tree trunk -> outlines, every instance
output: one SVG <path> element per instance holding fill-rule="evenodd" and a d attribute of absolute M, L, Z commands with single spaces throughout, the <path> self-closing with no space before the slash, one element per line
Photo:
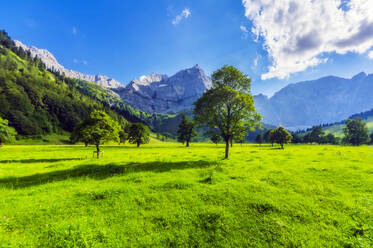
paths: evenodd
<path fill-rule="evenodd" d="M 137 147 L 140 147 L 140 142 L 138 140 L 137 145 Z"/>
<path fill-rule="evenodd" d="M 230 146 L 233 147 L 233 139 L 230 139 Z"/>
<path fill-rule="evenodd" d="M 98 158 L 99 160 L 100 153 L 99 144 L 96 144 L 97 160 Z"/>
<path fill-rule="evenodd" d="M 282 145 L 281 143 L 281 148 L 284 149 L 283 143 Z"/>
<path fill-rule="evenodd" d="M 229 140 L 226 141 L 225 155 L 225 159 L 228 159 L 229 155 L 229 149 L 230 143 L 229 145 Z"/>
<path fill-rule="evenodd" d="M 88 147 L 88 143 L 85 143 L 85 147 Z"/>
<path fill-rule="evenodd" d="M 186 141 L 186 147 L 189 147 L 189 141 Z"/>

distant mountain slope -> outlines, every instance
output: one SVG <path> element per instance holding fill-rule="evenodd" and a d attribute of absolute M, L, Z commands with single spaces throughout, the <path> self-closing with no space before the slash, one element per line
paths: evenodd
<path fill-rule="evenodd" d="M 180 117 L 145 113 L 136 109 L 125 102 L 115 93 L 111 90 L 94 83 L 82 80 L 69 78 L 56 72 L 52 73 L 46 69 L 45 65 L 41 59 L 37 58 L 21 48 L 16 46 L 6 33 L 0 30 L 0 116 L 10 121 L 10 125 L 16 128 L 19 134 L 24 135 L 45 134 L 58 132 L 63 130 L 70 132 L 76 124 L 88 117 L 91 111 L 95 109 L 103 109 L 119 122 L 123 122 L 123 117 L 131 122 L 142 122 L 146 124 L 155 132 L 168 133 L 175 134 Z"/>
<path fill-rule="evenodd" d="M 156 74 L 141 77 L 140 80 L 133 80 L 124 88 L 114 90 L 119 94 L 122 99 L 138 109 L 150 113 L 176 113 L 191 108 L 193 103 L 202 95 L 205 90 L 211 87 L 211 80 L 200 67 L 197 65 L 194 67 L 181 71 L 170 77 L 166 75 Z"/>
<path fill-rule="evenodd" d="M 112 78 L 102 75 L 88 75 L 75 71 L 66 69 L 60 64 L 58 62 L 52 53 L 47 50 L 37 48 L 33 46 L 28 46 L 19 41 L 15 40 L 14 42 L 17 47 L 21 47 L 25 51 L 29 51 L 32 57 L 37 57 L 41 59 L 49 70 L 55 71 L 61 74 L 63 74 L 67 77 L 88 81 L 93 82 L 101 86 L 109 88 L 119 88 L 124 87 L 124 85 Z"/>
<path fill-rule="evenodd" d="M 44 63 L 38 59 L 33 58 L 29 56 L 21 49 L 16 48 L 8 36 L 4 32 L 0 31 L 0 116 L 9 120 L 10 125 L 14 127 L 20 135 L 30 135 L 54 133 L 65 131 L 71 132 L 76 125 L 88 117 L 91 112 L 96 109 L 101 109 L 107 111 L 117 121 L 123 123 L 124 118 L 114 111 L 107 105 L 94 98 L 82 93 L 79 89 L 75 87 L 77 80 L 57 76 L 45 69 Z"/>
<path fill-rule="evenodd" d="M 276 93 L 270 99 L 263 95 L 259 95 L 255 97 L 255 104 L 258 110 L 263 116 L 263 122 L 274 125 L 283 125 L 292 129 L 304 128 L 325 123 L 331 123 L 343 120 L 355 113 L 362 112 L 373 108 L 373 99 L 372 95 L 373 89 L 373 74 L 368 75 L 364 73 L 360 73 L 350 79 L 331 76 L 309 81 L 288 85 Z"/>

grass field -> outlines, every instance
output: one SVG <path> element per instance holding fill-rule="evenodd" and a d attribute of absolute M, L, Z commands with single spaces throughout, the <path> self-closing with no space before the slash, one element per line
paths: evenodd
<path fill-rule="evenodd" d="M 136 148 L 132 146 L 104 146 L 104 157 L 99 160 L 92 158 L 94 147 L 70 146 L 7 146 L 0 149 L 0 247 L 373 247 L 373 147 L 356 147 L 324 146 L 311 145 L 287 146 L 285 150 L 275 149 L 269 146 L 250 145 L 233 147 L 230 160 L 221 160 L 224 154 L 224 147 L 207 144 L 193 144 L 189 149 L 174 143 L 165 144 L 159 143 Z"/>

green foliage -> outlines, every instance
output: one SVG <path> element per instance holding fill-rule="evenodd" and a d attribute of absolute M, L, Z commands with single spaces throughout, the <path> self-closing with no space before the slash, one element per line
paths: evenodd
<path fill-rule="evenodd" d="M 188 148 L 190 143 L 192 139 L 192 138 L 198 135 L 198 133 L 195 129 L 195 125 L 194 124 L 189 118 L 189 117 L 184 114 L 182 114 L 182 120 L 179 125 L 178 134 L 178 141 L 184 144 L 185 142 L 186 144 L 186 145 Z"/>
<path fill-rule="evenodd" d="M 274 133 L 275 129 L 271 129 L 267 130 L 264 134 L 264 138 L 263 136 L 265 142 L 270 143 L 271 143 L 273 147 L 273 145 L 275 142 L 275 138 Z"/>
<path fill-rule="evenodd" d="M 196 122 L 202 125 L 206 125 L 213 129 L 218 129 L 226 145 L 225 159 L 229 157 L 229 144 L 235 135 L 242 132 L 243 129 L 248 130 L 254 130 L 255 127 L 260 125 L 261 116 L 257 113 L 254 105 L 254 101 L 250 93 L 250 79 L 232 66 L 225 66 L 214 72 L 212 76 L 213 87 L 205 92 L 195 103 L 194 116 Z"/>
<path fill-rule="evenodd" d="M 114 141 L 119 142 L 119 130 L 120 128 L 118 123 L 110 118 L 105 112 L 96 110 L 91 113 L 89 118 L 80 125 L 78 131 L 77 140 L 85 143 L 86 144 L 92 144 L 96 146 L 97 152 L 97 158 L 99 158 L 100 152 L 100 146 L 106 142 L 110 141 Z"/>
<path fill-rule="evenodd" d="M 344 137 L 344 142 L 347 143 L 358 146 L 369 142 L 369 136 L 368 129 L 365 122 L 361 119 L 360 118 L 356 118 L 354 119 L 350 119 L 345 122 L 345 127 L 343 130 L 345 136 Z"/>
<path fill-rule="evenodd" d="M 282 149 L 284 149 L 284 144 L 286 144 L 291 143 L 292 137 L 292 136 L 286 129 L 281 126 L 277 128 L 273 131 L 273 138 L 274 142 L 280 144 Z"/>
<path fill-rule="evenodd" d="M 212 133 L 210 137 L 210 139 L 213 143 L 217 145 L 221 140 L 221 136 L 220 135 L 216 133 Z"/>
<path fill-rule="evenodd" d="M 262 144 L 263 142 L 263 135 L 262 134 L 258 134 L 255 141 L 257 142 L 255 143 Z"/>
<path fill-rule="evenodd" d="M 315 127 L 311 130 L 311 131 L 309 139 L 309 142 L 312 143 L 314 142 L 320 144 L 322 143 L 322 138 L 324 134 L 324 133 L 321 126 L 317 126 Z"/>
<path fill-rule="evenodd" d="M 138 148 L 141 144 L 145 144 L 149 143 L 150 139 L 150 132 L 149 128 L 145 124 L 139 123 L 134 123 L 129 126 L 128 137 L 130 143 L 132 144 L 136 144 Z"/>
<path fill-rule="evenodd" d="M 13 128 L 8 126 L 8 121 L 3 119 L 0 116 L 0 148 L 1 148 L 3 143 L 10 143 L 14 141 L 15 140 L 16 132 Z"/>

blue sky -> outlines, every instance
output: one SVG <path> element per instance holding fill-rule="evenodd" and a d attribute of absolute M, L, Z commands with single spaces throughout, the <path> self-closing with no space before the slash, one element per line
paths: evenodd
<path fill-rule="evenodd" d="M 2 15 L 0 19 L 0 28 L 6 30 L 13 39 L 19 40 L 25 44 L 47 49 L 53 53 L 59 62 L 67 68 L 90 74 L 105 74 L 126 84 L 132 79 L 154 72 L 172 75 L 182 69 L 198 64 L 209 74 L 223 65 L 228 64 L 236 66 L 252 78 L 252 93 L 271 94 L 289 83 L 316 78 L 327 75 L 350 77 L 362 71 L 369 73 L 373 72 L 373 59 L 368 58 L 370 40 L 363 39 L 360 47 L 335 48 L 330 46 L 331 42 L 324 39 L 313 42 L 313 37 L 318 37 L 314 31 L 311 36 L 303 36 L 297 40 L 287 39 L 287 43 L 301 41 L 308 46 L 296 51 L 306 68 L 300 69 L 296 65 L 300 65 L 296 61 L 292 64 L 286 62 L 295 59 L 288 54 L 275 51 L 283 51 L 285 41 L 274 44 L 268 34 L 276 34 L 275 30 L 270 29 L 274 25 L 255 16 L 255 4 L 261 5 L 261 0 L 213 0 L 193 1 L 182 0 L 94 1 L 70 1 L 16 0 L 2 2 Z M 268 72 L 275 59 L 278 65 L 267 79 L 262 76 Z M 326 35 L 340 37 L 340 34 L 332 34 L 330 30 L 319 30 Z M 296 37 L 294 29 L 286 29 L 288 35 Z M 274 12 L 288 4 L 286 0 L 279 0 L 284 2 Z M 314 58 L 320 59 L 316 65 L 310 66 Z M 310 53 L 309 44 L 318 49 Z M 349 19 L 351 26 L 365 20 L 356 20 L 355 24 Z M 260 31 L 255 34 L 251 32 L 253 27 Z M 286 75 L 279 74 L 276 70 L 286 71 Z M 274 9 L 263 9 L 263 13 L 270 12 Z M 308 42 L 304 37 L 310 37 Z M 254 27 L 253 20 L 257 23 Z"/>

